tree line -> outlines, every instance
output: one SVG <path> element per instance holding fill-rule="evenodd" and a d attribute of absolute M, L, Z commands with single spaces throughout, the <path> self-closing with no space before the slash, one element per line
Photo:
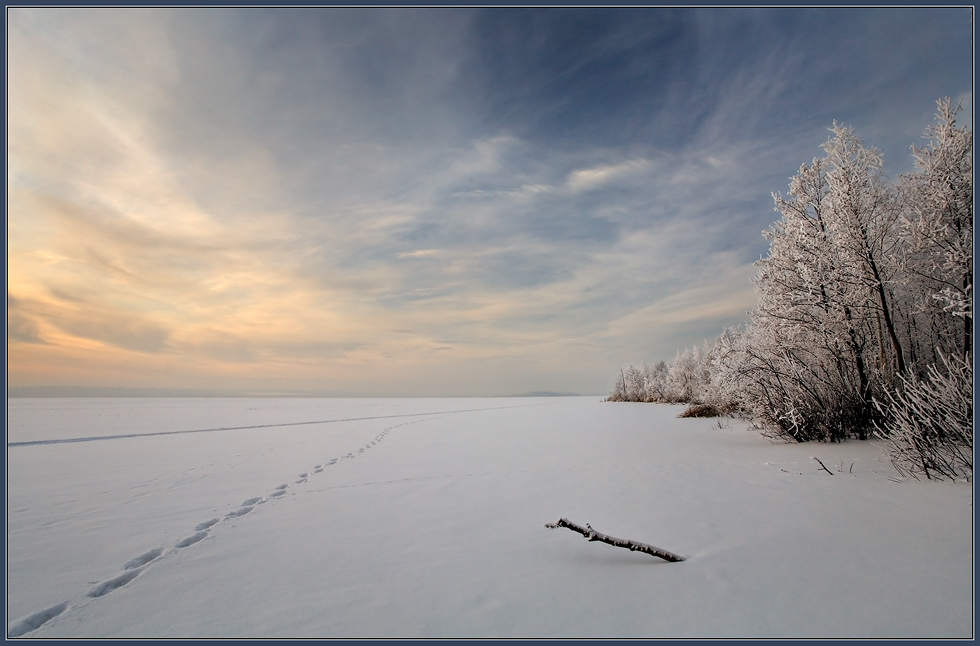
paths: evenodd
<path fill-rule="evenodd" d="M 692 404 L 688 414 L 730 414 L 751 419 L 764 433 L 803 442 L 879 438 L 888 445 L 894 464 L 909 474 L 931 478 L 972 477 L 973 403 L 973 135 L 955 122 L 961 106 L 940 99 L 935 122 L 925 130 L 926 146 L 911 146 L 916 169 L 892 182 L 883 173 L 881 152 L 866 146 L 852 129 L 835 123 L 823 148 L 825 155 L 801 166 L 785 194 L 772 194 L 780 219 L 762 234 L 770 243 L 769 255 L 759 260 L 755 283 L 758 301 L 746 325 L 725 330 L 715 340 L 679 352 L 672 361 L 622 369 L 609 400 Z"/>

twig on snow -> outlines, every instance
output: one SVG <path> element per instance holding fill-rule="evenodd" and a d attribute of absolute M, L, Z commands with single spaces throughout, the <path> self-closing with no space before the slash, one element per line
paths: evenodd
<path fill-rule="evenodd" d="M 820 464 L 821 468 L 831 475 L 834 475 L 824 464 L 820 459 L 814 456 L 810 457 L 815 460 Z"/>
<path fill-rule="evenodd" d="M 601 542 L 635 551 L 643 552 L 670 562 L 676 562 L 685 561 L 683 557 L 647 544 L 625 539 L 616 538 L 597 532 L 588 524 L 584 527 L 562 518 L 556 522 L 545 524 L 546 528 L 556 528 L 565 527 L 582 535 L 588 540 Z"/>

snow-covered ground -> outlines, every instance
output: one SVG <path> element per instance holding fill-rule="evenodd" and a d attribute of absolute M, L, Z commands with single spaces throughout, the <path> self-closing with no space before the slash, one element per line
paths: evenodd
<path fill-rule="evenodd" d="M 775 445 L 736 420 L 676 419 L 677 406 L 601 402 L 598 397 L 528 399 L 12 399 L 8 401 L 7 634 L 37 637 L 973 637 L 973 485 L 900 480 L 873 443 Z M 677 564 L 596 542 L 564 529 L 545 529 L 560 517 L 683 555 L 688 560 Z"/>

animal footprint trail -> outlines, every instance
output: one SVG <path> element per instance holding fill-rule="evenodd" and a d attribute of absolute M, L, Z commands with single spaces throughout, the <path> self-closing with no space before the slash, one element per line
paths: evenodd
<path fill-rule="evenodd" d="M 254 506 L 245 506 L 239 508 L 239 509 L 229 513 L 226 516 L 226 518 L 235 518 L 243 516 L 254 510 Z"/>
<path fill-rule="evenodd" d="M 7 637 L 19 637 L 24 635 L 37 629 L 55 617 L 63 613 L 68 607 L 68 602 L 63 602 L 33 614 L 16 623 L 13 627 L 9 628 L 7 632 Z"/>
<path fill-rule="evenodd" d="M 207 521 L 200 523 L 194 527 L 195 531 L 203 531 L 208 529 L 220 521 L 218 518 L 214 518 Z"/>
<path fill-rule="evenodd" d="M 110 593 L 129 583 L 139 575 L 141 571 L 137 569 L 135 570 L 130 570 L 120 575 L 99 584 L 90 590 L 86 595 L 90 597 L 100 597 Z"/>
<path fill-rule="evenodd" d="M 127 585 L 137 578 L 151 564 L 167 556 L 163 548 L 154 548 L 135 557 L 124 564 L 122 573 L 99 583 L 90 589 L 86 596 L 95 599 L 111 593 Z M 7 631 L 8 637 L 21 637 L 38 629 L 43 625 L 67 611 L 73 605 L 68 600 L 36 612 L 12 624 Z M 347 453 L 339 457 L 334 457 L 314 466 L 312 470 L 314 474 L 322 473 L 326 467 L 334 466 L 341 460 L 355 458 L 379 443 L 395 428 L 406 425 L 428 421 L 433 418 L 429 418 L 400 424 L 386 428 L 370 442 L 356 450 Z M 254 510 L 256 506 L 270 500 L 282 498 L 286 493 L 290 485 L 284 483 L 279 485 L 266 497 L 257 496 L 244 500 L 238 508 L 226 514 L 224 518 L 227 521 L 242 517 Z M 212 518 L 197 524 L 194 528 L 195 533 L 174 543 L 174 550 L 180 550 L 196 544 L 208 537 L 210 529 L 222 521 L 218 518 Z M 311 472 L 304 472 L 299 474 L 294 484 L 302 484 L 308 481 Z"/>
<path fill-rule="evenodd" d="M 160 547 L 146 552 L 138 556 L 126 563 L 123 567 L 124 570 L 130 570 L 142 567 L 144 565 L 160 557 L 163 551 Z"/>
<path fill-rule="evenodd" d="M 207 531 L 202 531 L 181 540 L 177 543 L 175 545 L 176 548 L 184 548 L 194 544 L 204 539 L 207 535 Z"/>

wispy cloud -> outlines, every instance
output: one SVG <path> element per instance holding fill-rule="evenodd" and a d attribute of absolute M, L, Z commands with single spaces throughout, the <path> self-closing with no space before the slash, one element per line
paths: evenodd
<path fill-rule="evenodd" d="M 568 188 L 575 192 L 597 188 L 614 183 L 618 180 L 623 180 L 637 177 L 650 169 L 650 163 L 641 159 L 634 159 L 612 165 L 605 165 L 592 168 L 579 169 L 570 173 L 566 181 Z"/>
<path fill-rule="evenodd" d="M 13 9 L 8 12 L 8 346 L 10 383 L 236 387 L 376 394 L 503 394 L 524 390 L 603 391 L 622 362 L 663 358 L 743 318 L 752 301 L 752 264 L 766 248 L 760 233 L 774 218 L 769 194 L 818 151 L 833 118 L 850 121 L 876 145 L 901 157 L 917 141 L 940 94 L 971 97 L 972 32 L 961 10 L 888 10 L 536 9 L 522 12 L 457 9 Z"/>

